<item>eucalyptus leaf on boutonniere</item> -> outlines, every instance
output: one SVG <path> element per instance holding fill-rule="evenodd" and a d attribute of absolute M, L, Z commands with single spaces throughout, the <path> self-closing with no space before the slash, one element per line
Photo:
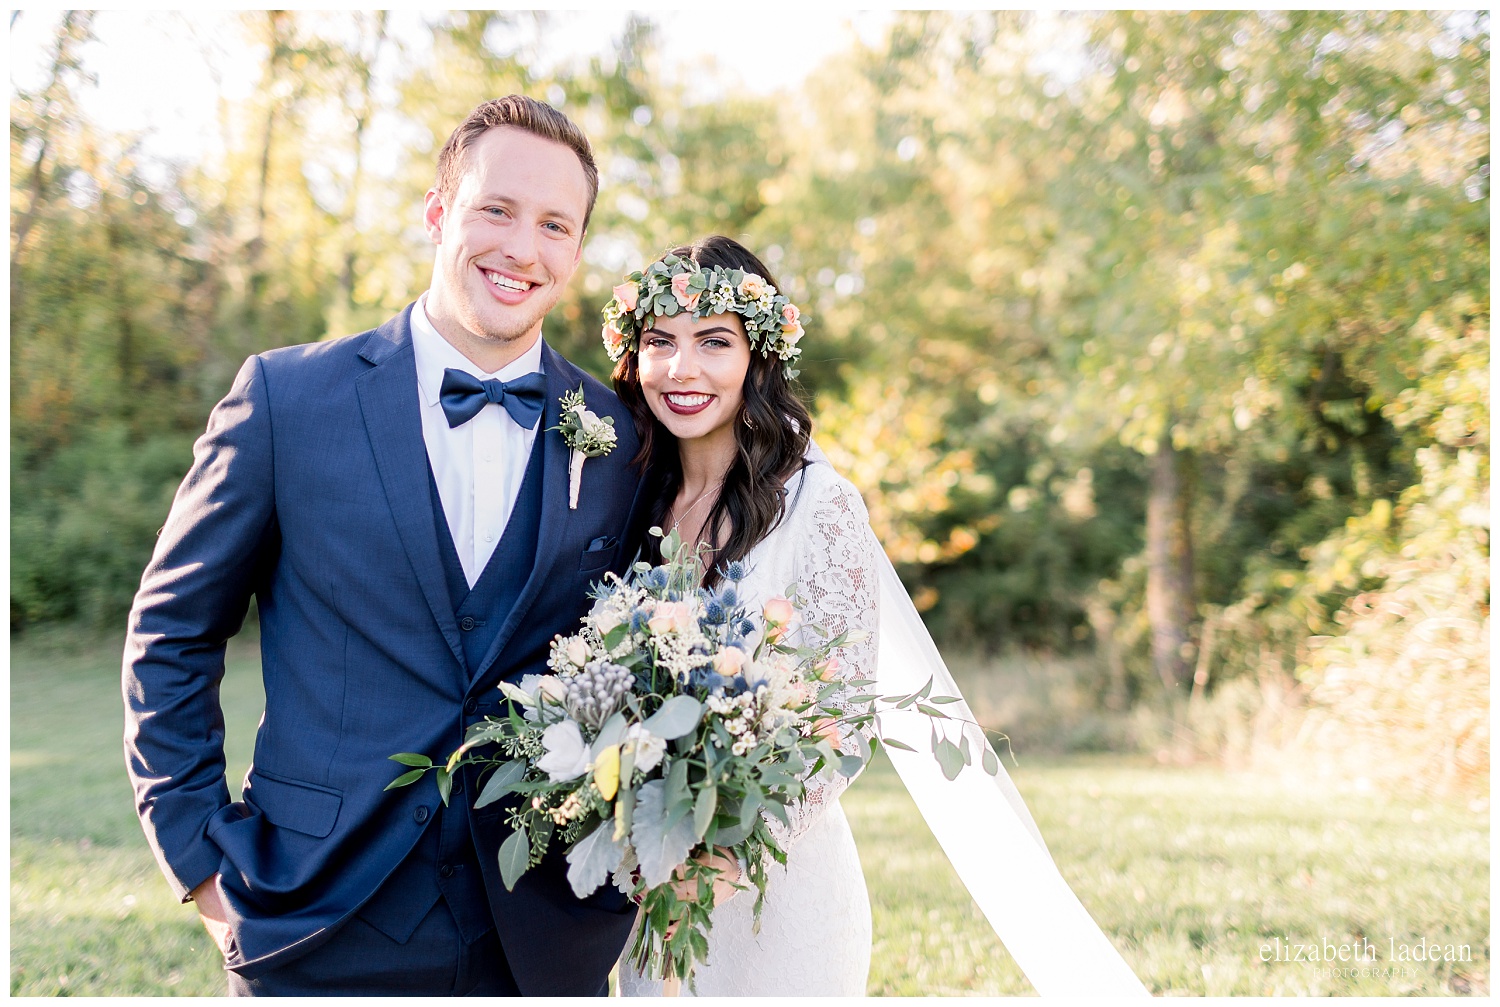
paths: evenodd
<path fill-rule="evenodd" d="M 613 417 L 600 417 L 585 406 L 582 384 L 577 391 L 565 393 L 560 400 L 562 412 L 558 426 L 548 429 L 561 431 L 566 443 L 571 450 L 569 465 L 569 509 L 577 510 L 583 464 L 586 459 L 607 455 L 616 446 L 617 438 Z"/>

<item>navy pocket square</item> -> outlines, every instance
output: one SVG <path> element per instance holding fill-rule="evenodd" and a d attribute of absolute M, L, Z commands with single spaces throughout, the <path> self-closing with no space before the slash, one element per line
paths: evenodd
<path fill-rule="evenodd" d="M 594 552 L 603 550 L 612 549 L 617 545 L 618 539 L 613 536 L 600 536 L 590 541 L 587 548 L 586 552 Z"/>

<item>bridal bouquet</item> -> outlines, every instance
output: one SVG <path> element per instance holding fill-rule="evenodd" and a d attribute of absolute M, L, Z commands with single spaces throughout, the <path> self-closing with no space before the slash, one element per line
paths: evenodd
<path fill-rule="evenodd" d="M 687 978 L 707 954 L 715 868 L 705 862 L 714 849 L 746 865 L 746 877 L 758 890 L 757 916 L 766 890 L 768 858 L 786 862 L 766 818 L 788 822 L 786 807 L 802 798 L 807 780 L 823 771 L 855 776 L 880 742 L 867 745 L 855 731 L 852 754 L 838 750 L 838 726 L 868 726 L 875 718 L 872 680 L 839 681 L 833 651 L 850 640 L 809 627 L 816 642 L 794 647 L 788 637 L 800 607 L 794 586 L 753 614 L 740 603 L 741 564 L 730 563 L 718 590 L 701 587 L 698 565 L 674 534 L 663 542 L 664 565 L 637 564 L 626 579 L 611 574 L 591 592 L 596 602 L 577 633 L 554 640 L 548 673 L 499 686 L 511 702 L 508 714 L 472 725 L 463 745 L 441 766 L 416 753 L 391 757 L 412 768 L 390 784 L 402 787 L 433 769 L 446 802 L 453 772 L 466 763 L 483 766 L 488 775 L 474 802 L 477 809 L 513 794 L 521 798 L 507 819 L 512 832 L 498 851 L 503 881 L 509 888 L 556 843 L 567 844 L 568 882 L 581 898 L 609 880 L 641 902 L 643 917 L 630 957 L 641 974 L 656 979 Z M 882 699 L 942 717 L 929 686 L 916 695 Z"/>

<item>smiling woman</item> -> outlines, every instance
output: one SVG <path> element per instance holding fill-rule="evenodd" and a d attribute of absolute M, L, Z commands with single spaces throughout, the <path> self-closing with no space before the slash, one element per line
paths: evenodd
<path fill-rule="evenodd" d="M 802 332 L 799 309 L 780 294 L 768 267 L 744 246 L 727 237 L 715 236 L 673 249 L 636 278 L 615 288 L 616 297 L 606 309 L 605 338 L 617 363 L 613 376 L 617 391 L 645 435 L 638 460 L 647 464 L 654 498 L 652 521 L 665 527 L 680 521 L 683 541 L 696 541 L 707 549 L 706 583 L 717 581 L 716 567 L 742 557 L 775 526 L 783 511 L 783 485 L 802 466 L 812 427 L 811 416 L 790 385 Z"/>

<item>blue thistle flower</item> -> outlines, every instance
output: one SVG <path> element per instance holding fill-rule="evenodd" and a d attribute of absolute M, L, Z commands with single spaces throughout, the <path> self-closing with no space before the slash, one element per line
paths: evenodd
<path fill-rule="evenodd" d="M 728 609 L 732 610 L 738 606 L 739 601 L 736 589 L 733 585 L 725 586 L 718 596 L 718 601 Z"/>
<path fill-rule="evenodd" d="M 736 582 L 743 580 L 747 575 L 746 569 L 743 563 L 739 561 L 731 561 L 724 569 L 724 578 L 729 581 Z"/>
<path fill-rule="evenodd" d="M 727 621 L 728 614 L 720 599 L 710 599 L 706 604 L 702 621 L 709 625 L 718 625 Z"/>
<path fill-rule="evenodd" d="M 755 631 L 755 627 L 754 622 L 748 618 L 744 618 L 740 623 L 738 628 L 740 636 L 748 636 Z"/>
<path fill-rule="evenodd" d="M 724 677 L 707 667 L 699 667 L 690 673 L 688 682 L 691 687 L 706 690 L 710 692 L 722 691 L 725 681 Z"/>

